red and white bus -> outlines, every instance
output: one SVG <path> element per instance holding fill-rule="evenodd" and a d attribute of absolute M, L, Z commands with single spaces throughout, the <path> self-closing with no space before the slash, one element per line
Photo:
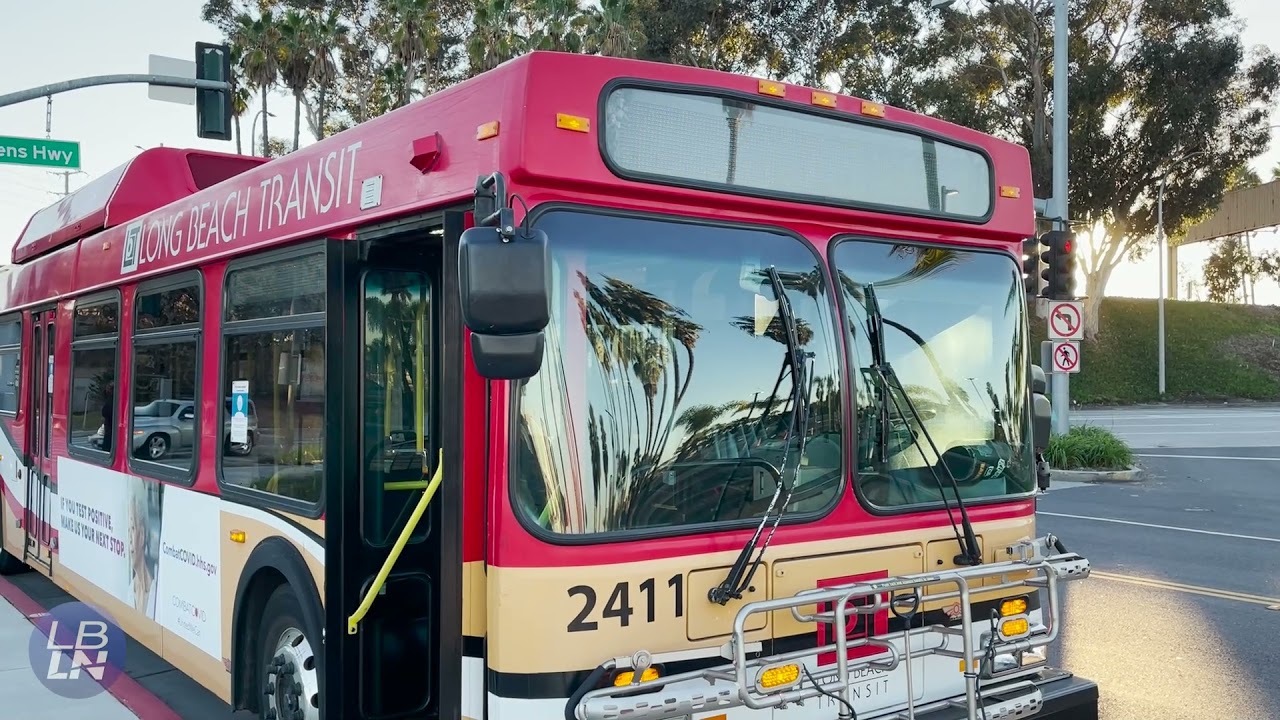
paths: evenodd
<path fill-rule="evenodd" d="M 962 127 L 857 98 L 743 76 L 629 60 L 538 52 L 276 160 L 167 148 L 151 149 L 32 217 L 0 278 L 0 474 L 4 477 L 1 569 L 40 571 L 227 702 L 265 718 L 467 718 L 471 720 L 744 719 L 1097 717 L 1097 685 L 1046 664 L 1046 647 L 1060 635 L 1061 582 L 1088 576 L 1088 561 L 1036 531 L 1037 451 L 1049 434 L 1043 375 L 1031 363 L 1020 249 L 1035 232 L 1029 158 L 1024 148 Z"/>

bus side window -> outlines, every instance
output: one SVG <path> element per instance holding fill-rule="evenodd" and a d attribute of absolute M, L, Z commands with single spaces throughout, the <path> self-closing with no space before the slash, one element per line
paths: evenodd
<path fill-rule="evenodd" d="M 200 399 L 200 346 L 198 330 L 201 317 L 201 295 L 198 275 L 184 278 L 153 290 L 139 290 L 135 299 L 135 327 L 132 358 L 129 451 L 136 459 L 157 464 L 144 471 L 151 475 L 185 477 L 194 470 L 202 431 L 198 424 L 196 408 Z"/>
<path fill-rule="evenodd" d="M 281 259 L 255 260 L 252 265 L 231 268 L 226 275 L 223 330 L 223 389 L 221 481 L 225 484 L 254 490 L 313 505 L 322 500 L 324 476 L 325 350 L 325 256 L 320 252 Z M 238 389 L 247 394 L 246 420 L 233 423 L 232 407 Z"/>
<path fill-rule="evenodd" d="M 17 315 L 0 321 L 0 415 L 16 415 L 19 408 L 21 368 L 21 316 Z"/>
<path fill-rule="evenodd" d="M 118 442 L 119 419 L 115 415 L 119 354 L 120 306 L 118 294 L 113 293 L 109 299 L 87 298 L 76 303 L 72 336 L 72 363 L 68 429 L 70 450 L 74 454 L 101 462 L 109 461 Z"/>

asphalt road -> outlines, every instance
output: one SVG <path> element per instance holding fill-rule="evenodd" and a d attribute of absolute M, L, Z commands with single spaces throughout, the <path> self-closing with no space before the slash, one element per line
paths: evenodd
<path fill-rule="evenodd" d="M 1137 483 L 1086 485 L 1057 484 L 1039 503 L 1039 529 L 1060 535 L 1067 547 L 1092 560 L 1092 577 L 1069 586 L 1062 638 L 1055 649 L 1055 663 L 1100 683 L 1103 720 L 1280 718 L 1280 682 L 1276 681 L 1280 658 L 1280 626 L 1280 408 L 1160 408 L 1073 414 L 1072 421 L 1108 425 L 1134 447 L 1145 476 Z"/>

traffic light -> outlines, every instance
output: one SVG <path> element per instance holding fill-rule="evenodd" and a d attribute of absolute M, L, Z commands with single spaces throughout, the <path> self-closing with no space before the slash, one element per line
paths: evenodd
<path fill-rule="evenodd" d="M 1041 278 L 1039 270 L 1040 260 L 1039 248 L 1040 244 L 1039 240 L 1035 238 L 1029 238 L 1023 242 L 1022 256 L 1023 278 L 1027 298 L 1036 298 L 1040 291 L 1040 282 Z"/>
<path fill-rule="evenodd" d="M 1040 237 L 1040 243 L 1048 248 L 1039 255 L 1048 267 L 1040 274 L 1046 280 L 1044 296 L 1052 300 L 1069 300 L 1075 297 L 1075 249 L 1073 232 L 1062 230 L 1052 230 Z"/>
<path fill-rule="evenodd" d="M 229 89 L 223 90 L 196 89 L 197 120 L 198 137 L 221 140 L 231 140 L 232 110 L 232 95 Z M 229 46 L 196 42 L 196 79 L 230 82 L 231 74 Z"/>

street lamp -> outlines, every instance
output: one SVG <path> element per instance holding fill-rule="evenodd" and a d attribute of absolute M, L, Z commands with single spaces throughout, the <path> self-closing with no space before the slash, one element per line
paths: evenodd
<path fill-rule="evenodd" d="M 1168 279 L 1167 260 L 1167 239 L 1163 225 L 1163 203 L 1168 173 L 1161 176 L 1158 191 L 1157 211 L 1158 269 L 1159 274 L 1158 283 L 1158 395 L 1163 396 L 1166 390 L 1166 356 L 1165 311 L 1166 284 Z M 1207 151 L 1197 151 L 1176 159 L 1175 163 L 1184 161 L 1199 154 L 1203 154 Z"/>
<path fill-rule="evenodd" d="M 260 109 L 255 115 L 251 124 L 251 155 L 256 155 L 256 126 L 259 118 L 263 113 L 265 109 Z M 276 117 L 274 113 L 266 112 L 267 116 L 272 118 Z M 268 151 L 268 148 L 264 148 L 264 153 Z"/>

